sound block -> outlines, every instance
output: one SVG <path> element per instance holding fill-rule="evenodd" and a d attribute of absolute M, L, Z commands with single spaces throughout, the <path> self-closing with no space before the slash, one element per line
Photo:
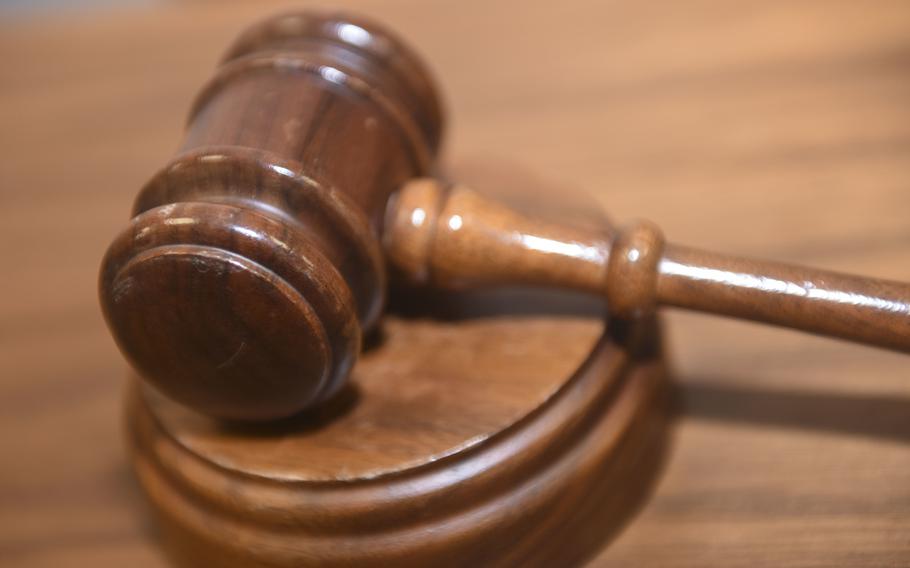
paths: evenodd
<path fill-rule="evenodd" d="M 127 418 L 133 466 L 158 518 L 164 545 L 179 566 L 563 566 L 581 563 L 606 544 L 640 504 L 659 469 L 665 451 L 671 408 L 657 322 L 608 322 L 581 299 L 521 290 L 405 300 L 405 313 L 388 317 L 355 368 L 352 385 L 315 414 L 266 425 L 237 425 L 215 421 L 181 407 L 137 384 L 128 397 Z"/>

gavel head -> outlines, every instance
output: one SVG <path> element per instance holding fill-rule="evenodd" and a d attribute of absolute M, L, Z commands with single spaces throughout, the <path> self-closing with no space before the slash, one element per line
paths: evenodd
<path fill-rule="evenodd" d="M 385 207 L 391 193 L 410 178 L 428 173 L 441 136 L 442 115 L 435 88 L 421 61 L 400 40 L 376 24 L 338 15 L 296 14 L 272 18 L 241 35 L 191 109 L 185 141 L 177 156 L 153 177 L 136 198 L 131 224 L 113 241 L 102 263 L 100 282 L 101 305 L 115 341 L 139 374 L 170 398 L 208 414 L 229 419 L 262 420 L 290 416 L 329 397 L 342 385 L 360 348 L 361 333 L 375 323 L 382 308 L 386 286 L 384 264 L 378 243 Z"/>

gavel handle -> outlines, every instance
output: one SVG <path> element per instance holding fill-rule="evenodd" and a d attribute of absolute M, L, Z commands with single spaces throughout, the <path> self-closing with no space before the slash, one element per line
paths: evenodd
<path fill-rule="evenodd" d="M 658 267 L 657 301 L 661 304 L 767 323 L 910 353 L 910 284 L 875 279 L 773 262 L 736 258 L 672 245 L 667 247 Z"/>
<path fill-rule="evenodd" d="M 384 237 L 386 253 L 393 266 L 412 280 L 447 287 L 506 284 L 531 284 L 567 288 L 605 295 L 610 313 L 620 317 L 639 317 L 665 305 L 762 322 L 910 353 L 910 284 L 880 280 L 777 263 L 737 258 L 665 243 L 659 228 L 641 221 L 615 234 L 544 222 L 517 213 L 462 186 L 446 186 L 436 180 L 417 180 L 407 185 L 389 205 Z"/>

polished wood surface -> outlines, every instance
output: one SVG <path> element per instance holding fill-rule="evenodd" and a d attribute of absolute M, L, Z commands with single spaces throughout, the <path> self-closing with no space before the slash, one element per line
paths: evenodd
<path fill-rule="evenodd" d="M 604 297 L 611 315 L 624 318 L 650 317 L 658 306 L 665 305 L 774 324 L 910 353 L 910 284 L 844 274 L 768 261 L 751 260 L 668 244 L 658 226 L 642 220 L 616 231 L 606 224 L 584 227 L 572 219 L 561 223 L 546 222 L 538 213 L 524 216 L 497 199 L 487 197 L 465 186 L 431 179 L 411 180 L 392 198 L 383 237 L 389 261 L 413 281 L 426 285 L 462 288 L 475 286 L 532 285 L 581 291 Z"/>
<path fill-rule="evenodd" d="M 590 189 L 617 220 L 645 213 L 675 238 L 695 246 L 899 280 L 910 279 L 907 262 L 907 42 L 910 19 L 904 2 L 718 2 L 615 4 L 580 2 L 525 4 L 519 26 L 511 3 L 344 5 L 376 15 L 409 37 L 441 72 L 455 123 L 449 155 L 493 154 L 526 164 L 543 175 Z M 0 37 L 4 53 L 15 53 L 3 68 L 3 188 L 3 229 L 3 254 L 10 272 L 2 299 L 2 444 L 13 465 L 2 468 L 2 552 L 15 566 L 162 565 L 125 466 L 119 421 L 123 365 L 98 316 L 94 287 L 99 255 L 130 205 L 133 193 L 171 154 L 184 109 L 223 48 L 240 30 L 272 8 L 260 5 L 202 3 L 115 11 L 101 16 L 14 22 Z M 875 566 L 904 564 L 908 557 L 908 392 L 905 357 L 744 324 L 672 312 L 667 333 L 686 408 L 671 459 L 652 500 L 592 566 Z M 452 43 L 451 34 L 472 41 Z"/>
<path fill-rule="evenodd" d="M 658 325 L 644 317 L 634 322 L 605 317 L 603 302 L 541 290 L 517 289 L 453 295 L 427 289 L 393 287 L 392 316 L 383 319 L 346 388 L 324 404 L 284 420 L 251 423 L 213 419 L 179 405 L 147 388 L 134 393 L 126 410 L 130 451 L 136 473 L 160 523 L 163 547 L 180 566 L 414 566 L 570 566 L 589 558 L 612 538 L 647 497 L 665 456 L 673 407 Z M 500 199 L 510 196 L 544 222 L 563 224 L 585 220 L 595 227 L 607 227 L 606 220 L 591 209 L 590 197 L 566 189 L 527 182 L 519 171 L 507 176 L 503 165 L 490 164 L 507 182 L 488 180 L 483 191 Z"/>
<path fill-rule="evenodd" d="M 606 223 L 586 229 L 573 219 L 548 224 L 535 212 L 526 216 L 465 186 L 416 176 L 430 173 L 442 128 L 441 102 L 426 67 L 406 44 L 379 24 L 354 14 L 302 10 L 271 17 L 245 30 L 193 104 L 182 150 L 140 191 L 129 226 L 113 241 L 102 263 L 99 289 L 103 312 L 118 346 L 139 374 L 171 399 L 212 416 L 240 420 L 279 420 L 328 401 L 344 385 L 360 351 L 362 331 L 376 325 L 386 294 L 384 263 L 377 241 L 381 239 L 391 267 L 418 285 L 458 287 L 532 285 L 583 291 L 604 297 L 611 316 L 627 319 L 650 317 L 661 304 L 773 324 L 910 352 L 910 284 L 727 256 L 666 243 L 660 228 L 642 220 L 616 231 Z"/>
<path fill-rule="evenodd" d="M 443 296 L 428 298 L 417 317 L 390 317 L 383 324 L 383 339 L 365 354 L 348 389 L 324 407 L 283 422 L 230 425 L 196 414 L 152 392 L 136 393 L 127 408 L 133 464 L 160 522 L 163 546 L 179 566 L 359 566 L 460 567 L 466 565 L 540 567 L 576 565 L 601 549 L 641 506 L 659 475 L 667 444 L 670 400 L 655 329 L 624 328 L 610 323 L 602 339 L 597 306 L 539 293 L 513 293 L 489 297 Z M 407 299 L 407 310 L 416 309 L 413 292 Z"/>
<path fill-rule="evenodd" d="M 120 349 L 142 377 L 173 399 L 214 416 L 231 419 L 260 420 L 284 418 L 327 400 L 343 386 L 361 348 L 361 332 L 375 326 L 387 294 L 384 261 L 379 250 L 378 235 L 389 195 L 408 179 L 429 173 L 442 129 L 440 102 L 424 64 L 400 39 L 377 23 L 353 15 L 315 11 L 300 11 L 267 18 L 245 30 L 193 103 L 184 142 L 177 155 L 146 184 L 137 197 L 131 222 L 113 241 L 102 263 L 99 288 L 103 312 Z"/>

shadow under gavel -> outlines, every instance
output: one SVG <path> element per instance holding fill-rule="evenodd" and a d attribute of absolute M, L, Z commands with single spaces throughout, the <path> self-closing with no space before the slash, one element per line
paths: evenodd
<path fill-rule="evenodd" d="M 178 153 L 139 193 L 129 226 L 112 242 L 101 268 L 100 295 L 105 318 L 122 352 L 142 377 L 172 399 L 215 417 L 265 421 L 295 414 L 329 398 L 342 386 L 360 350 L 362 334 L 380 318 L 387 285 L 386 260 L 393 271 L 414 282 L 444 287 L 526 284 L 572 289 L 604 297 L 612 318 L 639 318 L 663 304 L 758 321 L 905 351 L 910 350 L 910 285 L 760 261 L 745 260 L 668 244 L 656 227 L 643 221 L 620 230 L 551 223 L 517 212 L 466 187 L 429 178 L 442 131 L 442 111 L 433 82 L 419 58 L 393 34 L 374 23 L 346 16 L 304 13 L 281 16 L 256 25 L 241 36 L 192 107 L 185 142 Z"/>

